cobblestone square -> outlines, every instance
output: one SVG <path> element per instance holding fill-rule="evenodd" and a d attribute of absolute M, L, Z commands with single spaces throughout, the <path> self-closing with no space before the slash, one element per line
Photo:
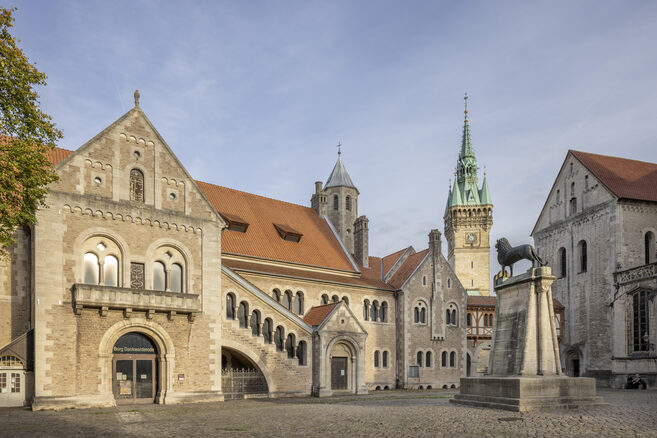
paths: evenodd
<path fill-rule="evenodd" d="M 394 391 L 376 392 L 366 396 L 319 398 L 257 399 L 218 403 L 175 405 L 133 405 L 114 408 L 34 412 L 24 409 L 0 409 L 0 437 L 257 437 L 432 437 L 436 436 L 455 437 L 552 437 L 657 437 L 657 391 L 598 390 L 609 406 L 578 410 L 520 414 L 506 411 L 464 407 L 447 403 L 455 391 Z"/>

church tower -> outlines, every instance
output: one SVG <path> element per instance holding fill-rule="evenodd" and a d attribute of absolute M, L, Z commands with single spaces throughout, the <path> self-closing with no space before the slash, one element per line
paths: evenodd
<path fill-rule="evenodd" d="M 367 218 L 358 218 L 358 190 L 352 181 L 341 159 L 341 152 L 338 148 L 338 159 L 323 189 L 321 180 L 315 183 L 315 191 L 311 199 L 311 205 L 320 215 L 328 218 L 350 254 L 354 254 L 358 261 L 367 267 Z M 363 235 L 354 237 L 356 231 Z"/>
<path fill-rule="evenodd" d="M 448 245 L 448 261 L 469 295 L 490 295 L 490 232 L 493 222 L 493 208 L 485 173 L 481 189 L 478 185 L 477 163 L 471 143 L 466 94 L 465 99 L 465 116 L 461 149 L 457 162 L 454 186 L 449 189 L 444 218 L 445 224 L 445 234 Z"/>

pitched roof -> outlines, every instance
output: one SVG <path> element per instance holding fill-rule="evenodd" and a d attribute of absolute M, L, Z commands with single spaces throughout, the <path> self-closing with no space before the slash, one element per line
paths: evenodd
<path fill-rule="evenodd" d="M 248 230 L 244 233 L 227 230 L 222 237 L 222 252 L 342 270 L 354 271 L 353 266 L 326 221 L 310 208 L 203 182 L 196 182 L 219 213 L 238 216 L 249 224 Z M 304 236 L 299 242 L 284 240 L 277 231 L 275 224 L 290 228 Z"/>
<path fill-rule="evenodd" d="M 620 198 L 647 201 L 657 202 L 657 164 L 641 161 L 570 150 L 573 155 L 588 169 L 594 174 L 597 179 L 615 195 Z"/>
<path fill-rule="evenodd" d="M 334 308 L 338 306 L 341 303 L 330 303 L 325 305 L 315 306 L 310 309 L 304 317 L 303 320 L 308 324 L 313 327 L 321 325 L 323 321 L 327 318 Z"/>
<path fill-rule="evenodd" d="M 49 152 L 49 159 L 53 165 L 53 166 L 56 165 L 67 157 L 71 154 L 73 153 L 73 151 L 61 148 L 55 147 L 54 149 Z"/>
<path fill-rule="evenodd" d="M 376 288 L 386 290 L 393 291 L 389 284 L 385 283 L 378 278 L 372 278 L 376 276 L 369 274 L 367 270 L 359 277 L 334 274 L 327 272 L 320 272 L 303 269 L 266 264 L 242 260 L 234 260 L 227 258 L 222 258 L 222 264 L 237 272 L 255 272 L 313 280 L 358 286 Z M 223 239 L 227 233 L 227 231 L 222 238 Z"/>
<path fill-rule="evenodd" d="M 361 279 L 365 280 L 373 286 L 380 288 L 389 288 L 389 285 L 383 281 L 383 277 L 381 269 L 382 264 L 381 257 L 369 256 L 369 267 L 363 267 L 358 261 L 354 259 L 361 273 Z"/>
<path fill-rule="evenodd" d="M 495 307 L 496 305 L 497 296 L 467 296 L 467 306 L 484 306 Z M 553 308 L 559 310 L 565 307 L 557 300 L 553 298 Z"/>
<path fill-rule="evenodd" d="M 393 275 L 390 279 L 388 283 L 396 289 L 400 289 L 404 283 L 412 274 L 416 269 L 428 253 L 430 249 L 426 249 L 409 256 L 398 269 Z"/>
<path fill-rule="evenodd" d="M 324 188 L 342 186 L 356 188 L 349 175 L 341 160 L 341 157 L 339 153 L 338 159 L 324 187 Z"/>
<path fill-rule="evenodd" d="M 384 277 L 403 255 L 409 248 L 404 248 L 396 252 L 383 257 L 381 260 L 382 262 L 382 273 Z"/>

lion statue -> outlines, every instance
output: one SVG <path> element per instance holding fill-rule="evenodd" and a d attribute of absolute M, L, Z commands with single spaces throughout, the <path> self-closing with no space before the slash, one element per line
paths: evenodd
<path fill-rule="evenodd" d="M 507 265 L 510 269 L 510 276 L 513 276 L 513 264 L 524 259 L 532 262 L 532 267 L 538 267 L 548 265 L 538 255 L 532 245 L 526 244 L 512 247 L 506 238 L 502 238 L 497 241 L 495 247 L 497 250 L 497 259 L 502 268 L 502 272 L 504 272 Z"/>

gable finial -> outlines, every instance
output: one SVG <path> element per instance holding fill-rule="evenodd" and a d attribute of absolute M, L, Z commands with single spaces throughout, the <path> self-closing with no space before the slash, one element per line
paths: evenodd
<path fill-rule="evenodd" d="M 467 107 L 468 101 L 468 97 L 467 93 L 465 93 L 464 98 L 464 108 L 465 106 L 464 112 L 465 116 L 465 120 L 467 120 L 468 109 Z"/>
<path fill-rule="evenodd" d="M 337 144 L 338 150 L 338 154 L 340 157 L 341 153 L 341 142 L 338 142 L 338 146 Z"/>
<path fill-rule="evenodd" d="M 140 94 L 138 90 L 135 90 L 134 95 L 135 107 L 139 107 L 139 104 Z"/>

